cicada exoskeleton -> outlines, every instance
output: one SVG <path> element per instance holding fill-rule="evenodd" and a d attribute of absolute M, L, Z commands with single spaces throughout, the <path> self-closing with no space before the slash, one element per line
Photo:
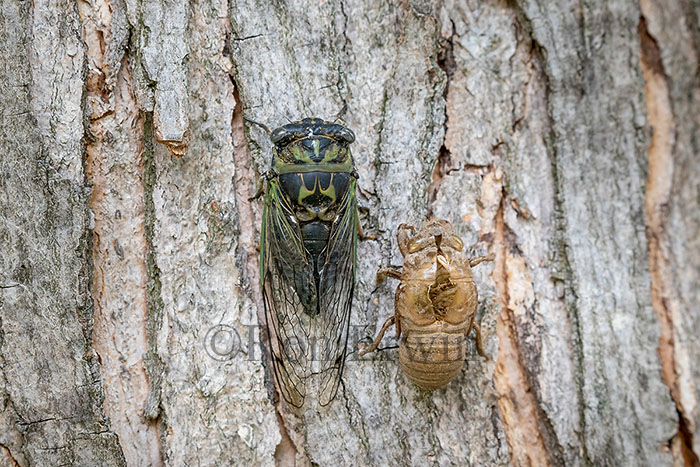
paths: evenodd
<path fill-rule="evenodd" d="M 281 394 L 287 402 L 296 407 L 302 407 L 307 393 L 316 392 L 321 405 L 328 405 L 335 397 L 343 370 L 354 284 L 358 226 L 356 191 L 357 175 L 349 147 L 354 140 L 354 133 L 344 126 L 312 117 L 280 127 L 270 134 L 273 147 L 272 167 L 266 176 L 266 192 L 261 232 L 260 268 L 268 339 L 273 369 Z"/>
<path fill-rule="evenodd" d="M 371 347 L 360 354 L 365 354 L 376 349 L 388 327 L 395 324 L 399 340 L 399 359 L 402 369 L 409 379 L 419 386 L 429 390 L 444 386 L 460 372 L 464 364 L 466 339 L 473 330 L 476 336 L 477 351 L 484 357 L 480 331 L 474 320 L 477 310 L 478 298 L 471 267 L 491 258 L 487 257 L 470 258 L 465 255 L 463 242 L 447 220 L 429 220 L 417 231 L 411 226 L 403 224 L 399 227 L 398 236 L 399 249 L 404 257 L 403 268 L 381 268 L 377 275 L 380 284 L 387 275 L 400 280 L 395 296 L 395 313 L 385 323 Z"/>

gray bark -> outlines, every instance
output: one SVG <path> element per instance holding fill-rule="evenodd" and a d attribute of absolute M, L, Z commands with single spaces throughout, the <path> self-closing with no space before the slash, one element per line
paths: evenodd
<path fill-rule="evenodd" d="M 35 4 L 3 2 L 0 12 L 0 55 L 4 70 L 0 79 L 2 195 L 0 203 L 0 235 L 2 239 L 0 317 L 0 462 L 4 465 L 122 464 L 124 459 L 117 437 L 110 428 L 102 408 L 104 396 L 97 355 L 91 347 L 94 308 L 89 288 L 90 272 L 90 192 L 82 165 L 83 148 L 82 143 L 83 125 L 81 107 L 83 87 L 84 48 L 80 38 L 80 21 L 71 2 L 60 2 L 51 8 L 41 2 Z"/>
<path fill-rule="evenodd" d="M 0 465 L 216 465 L 239 464 L 640 465 L 697 465 L 700 451 L 700 344 L 695 337 L 700 324 L 700 4 L 690 0 L 611 0 L 600 5 L 568 1 L 333 1 L 322 2 L 93 0 L 16 2 L 0 3 L 0 135 L 0 239 Z M 360 242 L 350 345 L 343 386 L 332 406 L 295 412 L 276 397 L 258 326 L 263 321 L 257 250 L 262 202 L 249 200 L 271 160 L 268 134 L 245 118 L 273 127 L 312 115 L 331 120 L 347 102 L 346 122 L 356 134 L 353 152 L 360 178 L 363 229 L 377 238 Z M 464 372 L 444 389 L 425 393 L 401 374 L 396 349 L 360 359 L 355 351 L 359 340 L 372 337 L 393 310 L 393 282 L 375 285 L 376 268 L 401 262 L 395 236 L 399 223 L 420 224 L 428 215 L 450 220 L 475 255 L 493 253 L 496 260 L 474 268 L 480 298 L 478 317 L 490 361 L 480 358 L 470 343 Z M 233 329 L 241 338 L 239 353 L 216 354 L 215 331 Z"/>

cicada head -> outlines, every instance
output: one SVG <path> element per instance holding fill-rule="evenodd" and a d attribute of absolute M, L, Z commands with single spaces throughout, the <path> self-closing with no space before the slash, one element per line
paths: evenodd
<path fill-rule="evenodd" d="M 290 123 L 274 130 L 270 136 L 273 146 L 273 156 L 272 167 L 278 174 L 320 171 L 327 172 L 353 172 L 354 165 L 349 146 L 355 139 L 354 133 L 348 128 L 342 125 L 325 121 L 317 118 L 307 118 L 300 121 Z"/>
<path fill-rule="evenodd" d="M 404 265 L 410 269 L 423 270 L 434 277 L 438 258 L 438 251 L 441 251 L 442 260 L 450 263 L 455 259 L 461 262 L 464 245 L 460 237 L 455 234 L 453 226 L 447 220 L 429 219 L 416 231 L 413 227 L 402 224 L 399 228 L 398 236 L 400 249 L 404 257 Z"/>

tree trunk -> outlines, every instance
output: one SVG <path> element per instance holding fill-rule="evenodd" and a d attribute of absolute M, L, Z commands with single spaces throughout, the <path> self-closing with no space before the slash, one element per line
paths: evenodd
<path fill-rule="evenodd" d="M 695 0 L 611 0 L 595 5 L 573 1 L 333 0 L 320 2 L 79 0 L 2 1 L 0 5 L 0 155 L 0 239 L 0 465 L 187 465 L 270 464 L 645 465 L 699 465 L 700 443 L 700 120 L 700 4 Z M 261 340 L 262 309 L 257 250 L 262 202 L 250 200 L 270 162 L 270 139 L 255 120 L 271 128 L 312 115 L 331 120 L 347 103 L 346 123 L 357 135 L 352 148 L 360 179 L 363 229 L 377 239 L 360 241 L 349 353 L 342 388 L 331 407 L 295 412 L 277 398 Z M 479 357 L 470 342 L 464 371 L 445 388 L 425 393 L 401 373 L 395 348 L 360 358 L 355 350 L 360 340 L 371 338 L 393 310 L 394 281 L 377 287 L 374 276 L 379 266 L 402 263 L 395 236 L 399 223 L 420 224 L 427 216 L 449 219 L 474 254 L 494 253 L 496 260 L 474 268 L 480 299 L 478 317 L 490 361 Z"/>

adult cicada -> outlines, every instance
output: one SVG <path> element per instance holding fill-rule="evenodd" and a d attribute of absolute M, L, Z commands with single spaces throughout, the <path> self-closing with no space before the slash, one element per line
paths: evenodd
<path fill-rule="evenodd" d="M 468 258 L 463 251 L 464 245 L 450 223 L 444 220 L 428 220 L 418 231 L 406 224 L 400 225 L 397 236 L 400 251 L 404 257 L 403 269 L 395 268 L 381 268 L 376 276 L 379 284 L 388 276 L 401 280 L 395 295 L 395 313 L 384 324 L 373 344 L 360 355 L 376 350 L 387 328 L 395 324 L 399 340 L 399 362 L 406 376 L 417 385 L 426 389 L 434 389 L 444 386 L 460 372 L 464 364 L 466 339 L 474 329 L 477 351 L 484 356 L 479 327 L 474 321 L 478 303 L 477 292 L 471 268 L 483 261 L 491 260 L 491 257 Z"/>
<path fill-rule="evenodd" d="M 280 127 L 269 134 L 273 145 L 272 169 L 266 174 L 266 189 L 261 234 L 260 269 L 268 339 L 273 369 L 281 394 L 287 402 L 296 407 L 302 407 L 307 394 L 315 392 L 321 405 L 328 405 L 335 397 L 343 371 L 353 293 L 359 220 L 356 195 L 357 174 L 349 146 L 355 139 L 353 132 L 345 126 L 315 118 L 309 118 Z"/>

